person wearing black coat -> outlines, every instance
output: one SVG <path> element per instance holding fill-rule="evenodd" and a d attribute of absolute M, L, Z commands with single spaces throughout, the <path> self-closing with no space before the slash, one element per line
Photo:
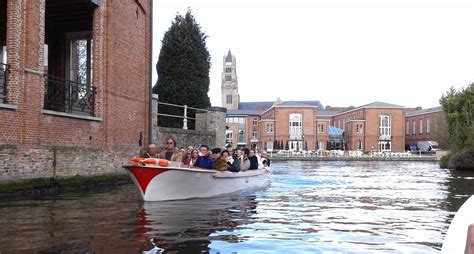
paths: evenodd
<path fill-rule="evenodd" d="M 250 166 L 249 170 L 253 170 L 258 169 L 258 159 L 253 150 L 250 150 L 250 153 L 248 158 L 250 162 Z"/>

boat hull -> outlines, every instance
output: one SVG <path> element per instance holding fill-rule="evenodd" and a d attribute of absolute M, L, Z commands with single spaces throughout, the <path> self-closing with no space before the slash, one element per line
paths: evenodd
<path fill-rule="evenodd" d="M 236 173 L 227 171 L 221 172 L 214 170 L 197 169 L 170 167 L 131 165 L 133 166 L 123 166 L 138 189 L 142 200 L 147 201 L 156 201 L 173 200 L 210 197 L 244 190 L 250 188 L 254 188 L 264 186 L 269 183 L 269 169 L 262 169 Z"/>

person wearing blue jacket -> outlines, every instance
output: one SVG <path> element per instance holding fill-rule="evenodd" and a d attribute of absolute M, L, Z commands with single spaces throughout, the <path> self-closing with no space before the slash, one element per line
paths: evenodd
<path fill-rule="evenodd" d="M 214 167 L 214 163 L 210 155 L 209 154 L 209 147 L 206 145 L 201 145 L 200 150 L 200 155 L 196 161 L 193 167 L 196 167 L 206 169 L 213 169 Z"/>

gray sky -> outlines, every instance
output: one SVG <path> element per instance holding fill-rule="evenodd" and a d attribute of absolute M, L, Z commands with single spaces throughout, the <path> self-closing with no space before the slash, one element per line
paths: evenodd
<path fill-rule="evenodd" d="M 437 106 L 440 95 L 451 87 L 464 87 L 474 81 L 474 4 L 472 0 L 457 1 L 425 0 L 374 0 L 370 1 L 348 0 L 279 1 L 261 0 L 252 1 L 154 0 L 153 47 L 153 66 L 157 62 L 163 35 L 178 12 L 185 13 L 188 6 L 192 9 L 197 21 L 208 35 L 207 46 L 212 58 L 211 79 L 209 95 L 214 106 L 221 106 L 220 88 L 221 84 L 222 58 L 230 48 L 237 58 L 237 71 L 241 101 L 274 101 L 278 97 L 284 100 L 320 100 L 324 106 L 357 106 L 376 101 L 382 101 L 410 107 L 419 106 L 428 107 Z M 153 84 L 157 80 L 156 69 L 153 69 Z"/>

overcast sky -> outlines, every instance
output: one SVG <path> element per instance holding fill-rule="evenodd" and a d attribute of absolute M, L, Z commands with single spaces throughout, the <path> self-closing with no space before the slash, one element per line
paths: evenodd
<path fill-rule="evenodd" d="M 457 88 L 466 86 L 474 80 L 474 1 L 440 0 L 383 0 L 361 1 L 357 0 L 269 1 L 254 1 L 154 0 L 153 39 L 153 66 L 157 62 L 163 36 L 178 12 L 184 14 L 189 6 L 193 10 L 196 19 L 208 36 L 207 46 L 212 58 L 211 79 L 209 95 L 213 106 L 221 106 L 220 90 L 223 57 L 230 48 L 237 59 L 237 71 L 241 101 L 275 101 L 279 96 L 283 100 L 320 100 L 324 106 L 357 106 L 376 101 L 382 101 L 409 107 L 419 106 L 428 107 L 438 106 L 439 97 L 452 86 Z M 153 69 L 153 84 L 157 80 L 156 69 Z"/>

